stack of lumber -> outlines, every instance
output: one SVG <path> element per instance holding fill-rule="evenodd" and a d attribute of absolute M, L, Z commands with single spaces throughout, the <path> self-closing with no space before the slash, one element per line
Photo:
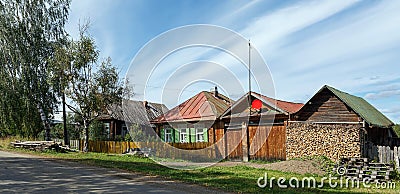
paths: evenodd
<path fill-rule="evenodd" d="M 16 142 L 11 142 L 11 146 L 15 147 L 16 148 L 23 148 L 33 150 L 42 151 L 47 149 L 59 151 L 72 151 L 67 147 L 61 146 L 61 142 L 49 141 L 14 141 Z"/>
<path fill-rule="evenodd" d="M 128 149 L 128 150 L 125 154 L 133 155 L 138 156 L 147 157 L 155 155 L 155 150 L 151 148 L 143 147 L 145 148 L 134 148 Z"/>
<path fill-rule="evenodd" d="M 373 182 L 387 181 L 390 180 L 389 174 L 393 171 L 393 164 L 378 163 L 374 162 L 370 162 L 368 158 L 342 158 L 339 163 L 335 170 L 340 167 L 345 168 L 346 170 L 344 174 L 345 177 L 348 178 L 361 180 L 366 179 L 371 180 L 369 181 Z"/>

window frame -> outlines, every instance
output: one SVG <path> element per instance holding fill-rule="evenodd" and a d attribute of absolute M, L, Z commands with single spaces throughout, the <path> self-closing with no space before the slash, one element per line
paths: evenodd
<path fill-rule="evenodd" d="M 180 128 L 179 131 L 179 142 L 182 143 L 188 143 L 188 139 L 187 141 L 188 135 L 188 128 Z M 183 135 L 183 139 L 182 137 Z"/>
<path fill-rule="evenodd" d="M 168 143 L 171 143 L 172 141 L 172 133 L 173 135 L 172 130 L 174 129 L 170 128 L 165 128 L 164 131 L 164 141 Z M 168 134 L 170 138 L 169 139 L 167 138 L 168 136 Z"/>
<path fill-rule="evenodd" d="M 198 128 L 194 129 L 196 130 L 195 132 L 196 142 L 205 142 L 204 135 L 205 131 L 205 128 Z M 199 134 L 201 138 L 199 140 Z M 200 130 L 201 130 L 201 132 L 197 132 Z"/>

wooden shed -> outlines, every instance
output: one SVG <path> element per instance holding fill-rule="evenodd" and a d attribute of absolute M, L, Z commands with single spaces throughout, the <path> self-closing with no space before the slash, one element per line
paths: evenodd
<path fill-rule="evenodd" d="M 371 143 L 377 145 L 389 145 L 389 137 L 397 137 L 392 129 L 393 123 L 384 115 L 369 103 L 362 98 L 341 91 L 329 86 L 325 85 L 295 114 L 294 119 L 296 121 L 291 121 L 287 129 L 287 152 L 288 158 L 293 158 L 312 155 L 324 155 L 334 160 L 338 160 L 342 157 L 358 157 L 364 155 L 366 144 Z"/>

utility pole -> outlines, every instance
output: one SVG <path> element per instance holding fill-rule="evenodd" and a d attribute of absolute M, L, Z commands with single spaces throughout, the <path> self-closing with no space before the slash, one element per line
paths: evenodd
<path fill-rule="evenodd" d="M 63 91 L 62 96 L 63 112 L 63 123 L 64 139 L 64 145 L 69 145 L 68 133 L 67 128 L 66 113 L 66 112 L 65 91 Z"/>
<path fill-rule="evenodd" d="M 248 46 L 248 55 L 249 59 L 248 60 L 248 82 L 249 86 L 248 101 L 249 111 L 249 115 L 247 123 L 243 121 L 242 124 L 242 140 L 243 162 L 248 162 L 249 160 L 249 135 L 248 130 L 250 122 L 251 114 L 251 62 L 250 64 L 251 60 L 251 50 L 250 52 L 251 46 L 250 41 L 249 39 Z"/>

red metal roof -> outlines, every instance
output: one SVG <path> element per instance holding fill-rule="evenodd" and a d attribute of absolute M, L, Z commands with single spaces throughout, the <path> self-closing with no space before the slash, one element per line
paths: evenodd
<path fill-rule="evenodd" d="M 189 99 L 158 117 L 151 121 L 151 123 L 162 123 L 172 121 L 186 121 L 209 120 L 214 120 L 220 116 L 224 111 L 230 107 L 232 100 L 221 94 L 216 97 L 213 92 L 202 91 L 193 97 Z"/>
<path fill-rule="evenodd" d="M 260 97 L 269 102 L 272 104 L 275 104 L 277 108 L 278 108 L 285 111 L 286 112 L 291 114 L 296 112 L 302 108 L 304 104 L 302 103 L 297 103 L 284 101 L 271 98 L 254 92 L 252 92 L 253 95 L 257 97 L 257 96 Z"/>
<path fill-rule="evenodd" d="M 302 103 L 298 103 L 290 102 L 279 100 L 262 95 L 255 92 L 251 92 L 251 98 L 253 98 L 261 100 L 263 104 L 261 114 L 267 115 L 276 114 L 291 114 L 296 112 L 301 109 L 303 105 Z M 245 107 L 249 106 L 246 104 L 249 97 L 249 93 L 247 93 L 238 100 L 232 105 L 230 109 L 228 109 L 223 113 L 222 117 L 227 118 L 248 116 L 249 114 L 249 109 Z"/>

